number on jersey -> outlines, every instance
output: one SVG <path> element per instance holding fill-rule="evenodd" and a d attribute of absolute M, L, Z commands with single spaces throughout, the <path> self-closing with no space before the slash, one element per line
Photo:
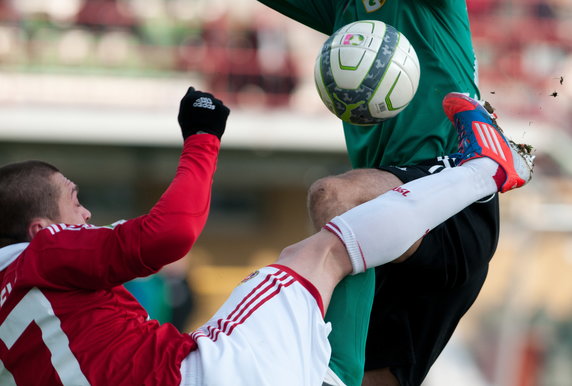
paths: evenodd
<path fill-rule="evenodd" d="M 40 328 L 44 343 L 50 352 L 53 366 L 64 385 L 90 385 L 81 370 L 78 362 L 69 347 L 69 339 L 61 328 L 60 320 L 55 314 L 49 301 L 38 288 L 33 288 L 27 293 L 8 315 L 0 327 L 0 340 L 10 349 L 21 336 L 29 325 L 33 322 Z M 0 360 L 0 385 L 16 385 L 14 378 Z"/>

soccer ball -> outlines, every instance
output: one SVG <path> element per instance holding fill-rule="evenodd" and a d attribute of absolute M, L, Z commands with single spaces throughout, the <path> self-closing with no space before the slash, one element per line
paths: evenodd
<path fill-rule="evenodd" d="M 420 65 L 414 49 L 405 36 L 394 28 L 380 21 L 374 20 L 362 20 L 346 25 L 338 30 L 326 40 L 315 62 L 314 75 L 317 89 L 322 100 L 329 110 L 343 121 L 358 125 L 371 125 L 394 117 L 408 105 L 416 93 L 420 76 Z"/>

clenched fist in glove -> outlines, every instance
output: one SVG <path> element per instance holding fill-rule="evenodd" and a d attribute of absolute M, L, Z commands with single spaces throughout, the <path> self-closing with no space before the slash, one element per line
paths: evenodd
<path fill-rule="evenodd" d="M 183 137 L 185 139 L 192 135 L 199 133 L 208 133 L 216 135 L 220 140 L 225 130 L 226 121 L 230 111 L 221 101 L 215 98 L 212 94 L 198 91 L 191 86 L 181 101 L 178 117 L 178 121 L 182 131 Z"/>

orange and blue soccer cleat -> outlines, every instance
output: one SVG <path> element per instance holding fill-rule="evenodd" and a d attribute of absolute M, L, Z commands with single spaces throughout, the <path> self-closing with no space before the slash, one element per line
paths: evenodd
<path fill-rule="evenodd" d="M 527 145 L 519 145 L 507 138 L 496 123 L 496 116 L 483 107 L 478 101 L 460 93 L 448 93 L 443 100 L 443 107 L 446 115 L 456 128 L 459 136 L 459 151 L 464 155 L 459 165 L 472 159 L 487 157 L 499 164 L 506 177 L 497 183 L 500 192 L 505 192 L 522 186 L 529 182 L 532 176 L 534 157 L 531 153 L 531 147 Z"/>

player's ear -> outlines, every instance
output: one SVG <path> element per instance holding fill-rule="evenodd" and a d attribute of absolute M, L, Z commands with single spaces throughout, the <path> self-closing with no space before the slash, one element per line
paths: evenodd
<path fill-rule="evenodd" d="M 37 218 L 33 218 L 30 222 L 28 226 L 27 232 L 28 240 L 31 241 L 39 231 L 53 223 L 52 221 L 46 218 L 39 217 Z"/>

